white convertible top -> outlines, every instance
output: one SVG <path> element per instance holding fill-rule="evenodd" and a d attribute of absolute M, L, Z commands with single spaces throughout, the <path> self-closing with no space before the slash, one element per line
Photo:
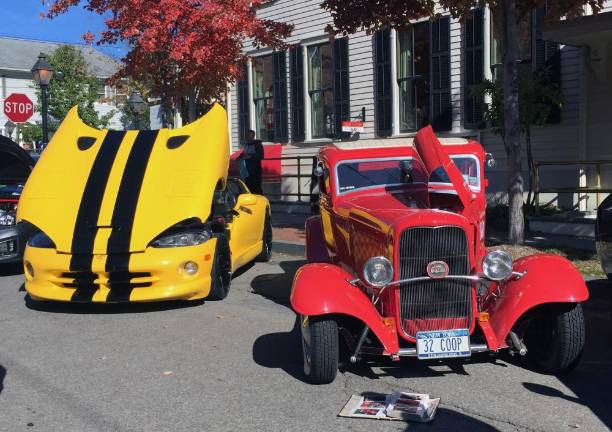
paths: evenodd
<path fill-rule="evenodd" d="M 345 150 L 365 148 L 388 147 L 414 146 L 414 137 L 399 137 L 397 138 L 365 139 L 350 141 L 334 142 L 333 145 L 340 149 Z M 443 137 L 438 139 L 442 145 L 461 145 L 469 143 L 466 138 L 456 137 Z"/>

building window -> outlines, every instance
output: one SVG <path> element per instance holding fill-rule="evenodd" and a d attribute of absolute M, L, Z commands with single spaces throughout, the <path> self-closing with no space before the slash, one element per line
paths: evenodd
<path fill-rule="evenodd" d="M 413 24 L 410 30 L 398 31 L 384 29 L 377 32 L 374 37 L 376 82 L 375 97 L 377 136 L 396 135 L 402 133 L 413 132 L 429 124 L 437 131 L 446 131 L 452 129 L 452 110 L 450 88 L 450 17 L 442 17 L 434 21 Z"/>
<path fill-rule="evenodd" d="M 274 125 L 274 95 L 273 66 L 272 55 L 252 58 L 252 72 L 253 100 L 255 107 L 255 131 L 258 138 L 263 141 L 275 142 Z"/>
<path fill-rule="evenodd" d="M 429 38 L 427 24 L 417 24 L 410 30 L 397 33 L 397 77 L 399 108 L 399 131 L 402 133 L 415 131 L 424 125 L 428 123 L 429 113 L 429 90 L 428 86 L 429 66 Z"/>
<path fill-rule="evenodd" d="M 310 122 L 312 138 L 334 137 L 334 73 L 333 52 L 331 44 L 327 43 L 307 47 L 308 71 L 308 93 L 310 105 Z"/>
<path fill-rule="evenodd" d="M 286 55 L 284 51 L 278 51 L 268 55 L 252 57 L 244 66 L 243 73 L 236 86 L 238 115 L 238 134 L 240 142 L 244 142 L 247 130 L 254 130 L 257 138 L 265 142 L 287 142 L 287 88 Z"/>
<path fill-rule="evenodd" d="M 256 131 L 257 137 L 264 141 L 287 142 L 290 133 L 293 142 L 315 139 L 342 138 L 340 125 L 340 121 L 350 119 L 350 103 L 348 67 L 348 38 L 339 38 L 330 43 L 316 42 L 291 48 L 288 57 L 286 52 L 280 51 L 267 55 L 252 57 L 243 76 L 249 76 L 249 80 L 239 80 L 237 84 L 239 130 L 241 141 L 248 125 Z M 288 86 L 291 90 L 289 106 Z M 247 95 L 249 98 L 246 107 L 244 102 Z M 289 132 L 289 113 L 291 127 Z"/>

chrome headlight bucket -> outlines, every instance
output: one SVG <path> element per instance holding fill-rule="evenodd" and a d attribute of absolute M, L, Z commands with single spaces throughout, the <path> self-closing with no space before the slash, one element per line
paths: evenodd
<path fill-rule="evenodd" d="M 512 259 L 508 253 L 500 250 L 496 250 L 488 253 L 484 258 L 482 264 L 483 274 L 489 279 L 495 281 L 505 280 L 512 275 L 513 267 Z"/>
<path fill-rule="evenodd" d="M 391 262 L 386 258 L 382 256 L 377 256 L 369 259 L 366 262 L 363 269 L 363 279 L 370 285 L 376 287 L 381 288 L 389 284 L 393 279 L 393 267 Z"/>

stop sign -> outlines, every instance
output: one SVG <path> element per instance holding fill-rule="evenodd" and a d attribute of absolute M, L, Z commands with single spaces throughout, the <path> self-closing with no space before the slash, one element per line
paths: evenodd
<path fill-rule="evenodd" d="M 4 113 L 13 123 L 23 123 L 32 117 L 34 110 L 34 104 L 25 94 L 13 93 L 6 98 L 4 102 Z"/>

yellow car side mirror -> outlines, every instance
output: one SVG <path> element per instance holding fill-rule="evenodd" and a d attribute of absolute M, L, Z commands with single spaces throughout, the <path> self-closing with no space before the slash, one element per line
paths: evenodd
<path fill-rule="evenodd" d="M 251 194 L 243 194 L 238 197 L 237 204 L 240 206 L 253 206 L 257 204 L 257 198 L 255 195 Z"/>

